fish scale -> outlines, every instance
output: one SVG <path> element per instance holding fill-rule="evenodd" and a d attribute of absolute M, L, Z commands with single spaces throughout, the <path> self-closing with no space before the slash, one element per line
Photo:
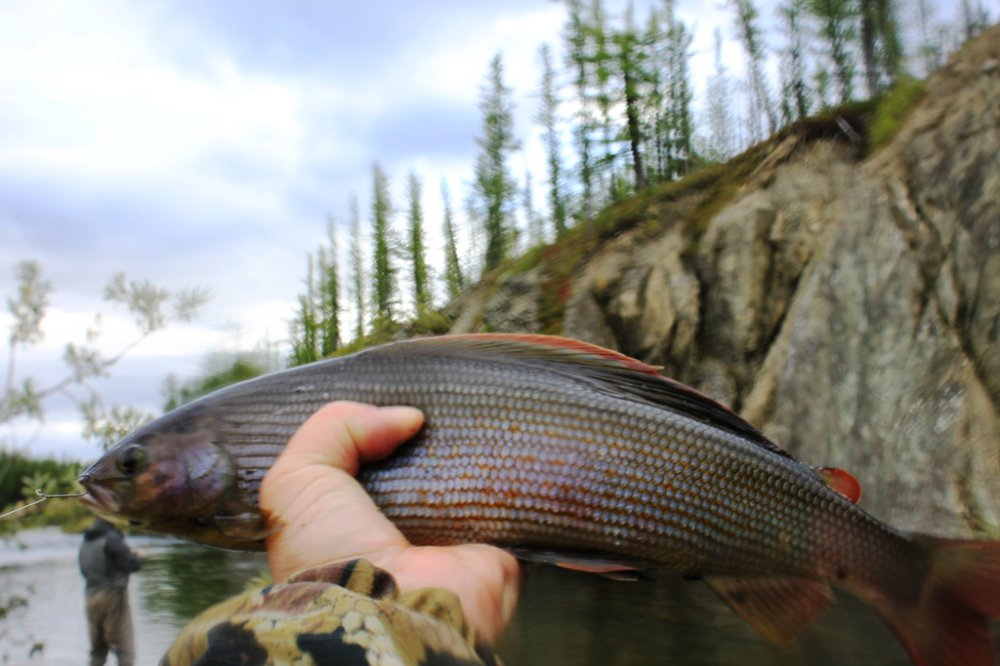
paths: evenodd
<path fill-rule="evenodd" d="M 521 556 L 592 570 L 653 567 L 704 577 L 723 599 L 767 637 L 784 642 L 799 632 L 830 602 L 829 581 L 864 597 L 889 621 L 917 663 L 939 665 L 993 663 L 985 618 L 1000 614 L 1000 543 L 977 545 L 902 534 L 871 517 L 856 505 L 857 486 L 841 486 L 844 472 L 818 470 L 798 462 L 733 412 L 633 359 L 583 343 L 544 336 L 470 335 L 403 341 L 253 379 L 199 399 L 130 434 L 82 476 L 92 506 L 116 512 L 156 529 L 226 547 L 259 547 L 267 529 L 257 504 L 260 482 L 297 428 L 320 407 L 334 399 L 416 407 L 426 415 L 423 429 L 387 459 L 362 466 L 357 478 L 378 507 L 414 544 L 439 545 L 482 542 L 509 548 Z M 218 461 L 208 474 L 204 460 Z"/>
<path fill-rule="evenodd" d="M 759 555 L 759 543 L 774 543 L 775 526 L 764 523 L 754 532 L 744 522 L 754 513 L 745 500 L 761 492 L 746 485 L 754 478 L 739 470 L 755 454 L 763 460 L 769 453 L 707 425 L 657 407 L 614 398 L 616 409 L 609 409 L 608 397 L 575 377 L 556 374 L 541 379 L 533 366 L 481 358 L 471 374 L 467 358 L 443 355 L 418 358 L 363 353 L 341 363 L 336 373 L 320 368 L 297 376 L 293 402 L 276 418 L 262 419 L 263 406 L 288 393 L 288 385 L 277 384 L 252 396 L 233 395 L 233 407 L 258 416 L 258 424 L 271 427 L 274 443 L 264 453 L 256 440 L 234 438 L 226 447 L 240 468 L 261 468 L 305 417 L 330 399 L 351 399 L 378 404 L 408 404 L 424 409 L 428 426 L 423 437 L 388 462 L 363 469 L 359 478 L 376 502 L 407 536 L 421 543 L 455 543 L 472 538 L 497 543 L 547 546 L 600 552 L 625 550 L 630 557 L 662 563 L 676 543 L 681 556 L 667 563 L 680 571 L 692 571 L 704 557 L 687 562 L 687 552 L 722 553 L 728 549 Z M 683 472 L 702 469 L 705 460 L 713 460 L 716 478 L 699 483 L 702 475 Z M 811 558 L 801 542 L 797 553 L 784 553 L 781 565 Z M 644 518 L 637 520 L 634 497 L 645 495 Z M 260 476 L 244 477 L 245 491 L 256 492 Z M 456 502 L 452 489 L 463 480 L 469 487 Z M 505 475 L 502 460 L 508 460 L 523 474 Z M 811 479 L 820 495 L 833 495 L 823 484 Z M 734 444 L 743 449 L 741 459 L 729 454 Z M 779 506 L 787 503 L 778 495 L 767 499 Z M 590 455 L 597 441 L 602 455 Z M 720 483 L 732 491 L 718 493 Z M 500 487 L 489 481 L 504 478 Z M 785 472 L 799 471 L 793 463 Z"/>
<path fill-rule="evenodd" d="M 712 458 L 716 469 L 736 490 L 749 479 L 737 469 L 746 462 L 729 455 L 731 465 L 719 464 L 733 445 L 715 429 L 652 406 L 630 403 L 611 410 L 604 396 L 580 386 L 573 378 L 549 381 L 540 389 L 536 376 L 487 362 L 468 380 L 435 383 L 434 375 L 452 370 L 447 363 L 408 361 L 404 370 L 395 359 L 358 359 L 367 378 L 392 378 L 394 388 L 389 396 L 365 394 L 367 386 L 385 386 L 379 379 L 350 388 L 349 393 L 362 401 L 409 404 L 425 409 L 429 434 L 385 463 L 370 466 L 358 476 L 375 501 L 403 532 L 419 543 L 455 543 L 472 539 L 497 543 L 622 552 L 642 560 L 663 560 L 664 546 L 685 545 L 678 550 L 723 551 L 728 543 L 734 549 L 756 551 L 774 529 L 751 531 L 742 520 L 750 516 L 739 499 L 749 492 L 709 493 L 697 477 L 678 477 L 675 491 L 661 473 L 665 467 L 692 468 Z M 580 444 L 605 439 L 609 421 L 621 424 L 619 437 L 603 443 L 604 457 L 586 455 Z M 636 521 L 633 498 L 644 491 L 649 499 L 645 521 Z M 640 454 L 654 462 L 621 474 L 620 461 L 632 461 Z M 510 414 L 524 414 L 532 428 L 511 429 Z M 518 475 L 503 474 L 506 459 L 527 473 Z M 544 450 L 545 468 L 525 467 L 522 462 L 537 459 Z M 678 560 L 670 568 L 691 571 L 698 563 Z M 453 489 L 463 482 L 470 486 L 456 502 Z M 822 484 L 812 480 L 823 495 L 833 495 Z M 808 560 L 805 551 L 784 559 Z M 756 446 L 743 444 L 752 455 Z M 435 470 L 433 475 L 413 470 Z"/>

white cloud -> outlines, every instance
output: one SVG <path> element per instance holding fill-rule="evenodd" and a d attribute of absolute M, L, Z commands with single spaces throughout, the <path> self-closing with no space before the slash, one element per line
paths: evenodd
<path fill-rule="evenodd" d="M 198 71 L 182 70 L 155 51 L 154 27 L 143 22 L 148 17 L 132 12 L 132 5 L 97 4 L 56 13 L 47 2 L 48 11 L 34 17 L 34 26 L 8 20 L 0 42 L 0 57 L 16 65 L 0 69 L 0 91 L 18 132 L 5 137 L 4 158 L 30 169 L 39 167 L 111 174 L 181 166 L 197 158 L 199 147 L 237 143 L 254 146 L 256 157 L 283 164 L 294 161 L 295 148 L 302 143 L 298 120 L 299 97 L 291 84 L 243 73 L 223 53 L 203 53 L 206 68 Z"/>

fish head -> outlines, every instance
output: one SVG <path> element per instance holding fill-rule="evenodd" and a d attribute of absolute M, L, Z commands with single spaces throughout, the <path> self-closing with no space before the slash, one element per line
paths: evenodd
<path fill-rule="evenodd" d="M 147 529 L 198 541 L 213 542 L 212 534 L 202 534 L 216 529 L 214 517 L 231 512 L 226 499 L 232 496 L 236 481 L 235 465 L 219 440 L 213 419 L 195 410 L 181 409 L 166 415 L 126 436 L 86 470 L 78 479 L 88 493 L 80 499 L 97 514 L 121 517 Z"/>

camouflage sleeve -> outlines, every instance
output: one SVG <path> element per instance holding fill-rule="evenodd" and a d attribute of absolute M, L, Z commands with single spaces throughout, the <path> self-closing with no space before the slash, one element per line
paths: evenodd
<path fill-rule="evenodd" d="M 285 582 L 251 590 L 210 608 L 187 625 L 162 660 L 160 666 L 183 666 L 220 663 L 321 665 L 334 664 L 368 664 L 372 666 L 495 665 L 500 663 L 489 648 L 478 644 L 465 622 L 458 598 L 450 592 L 431 588 L 400 594 L 391 575 L 362 559 L 302 571 Z"/>

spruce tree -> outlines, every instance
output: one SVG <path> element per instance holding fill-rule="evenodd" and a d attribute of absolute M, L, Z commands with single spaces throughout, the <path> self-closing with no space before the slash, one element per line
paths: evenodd
<path fill-rule="evenodd" d="M 693 128 L 691 108 L 692 92 L 689 73 L 689 50 L 693 36 L 675 14 L 675 0 L 665 0 L 661 9 L 652 11 L 643 46 L 644 58 L 650 64 L 642 69 L 646 83 L 643 96 L 647 98 L 652 109 L 647 115 L 654 135 L 652 159 L 655 163 L 658 177 L 669 180 L 682 176 L 686 171 L 690 159 Z"/>
<path fill-rule="evenodd" d="M 430 287 L 426 257 L 423 226 L 423 215 L 421 201 L 421 192 L 422 186 L 415 172 L 410 172 L 408 184 L 409 210 L 409 252 L 412 269 L 414 307 L 418 316 L 430 306 L 431 300 Z"/>
<path fill-rule="evenodd" d="M 918 50 L 924 62 L 924 73 L 928 76 L 941 66 L 944 49 L 939 35 L 932 35 L 933 7 L 931 0 L 917 0 L 918 14 L 921 36 L 921 42 Z"/>
<path fill-rule="evenodd" d="M 557 127 L 559 100 L 551 54 L 548 44 L 543 44 L 539 50 L 539 58 L 543 67 L 541 86 L 541 105 L 536 120 L 543 126 L 549 184 L 548 197 L 551 222 L 557 239 L 566 232 L 566 210 L 561 187 L 561 172 L 562 168 L 561 147 Z"/>
<path fill-rule="evenodd" d="M 669 151 L 668 172 L 670 178 L 682 177 L 686 172 L 690 161 L 693 130 L 692 114 L 690 106 L 693 95 L 689 72 L 689 50 L 693 40 L 693 35 L 681 21 L 675 16 L 673 0 L 667 0 L 667 9 L 668 32 L 667 36 L 670 89 L 669 125 L 671 130 L 671 146 Z"/>
<path fill-rule="evenodd" d="M 877 37 L 875 25 L 874 6 L 874 0 L 859 0 L 860 34 L 861 50 L 868 95 L 873 97 L 879 89 L 879 68 L 877 62 Z"/>
<path fill-rule="evenodd" d="M 525 184 L 522 190 L 522 203 L 528 237 L 528 247 L 535 247 L 545 242 L 545 236 L 541 218 L 535 209 L 534 204 L 534 197 L 532 183 L 532 175 L 529 170 L 525 170 Z"/>
<path fill-rule="evenodd" d="M 763 68 L 765 58 L 764 47 L 757 24 L 758 12 L 752 0 L 730 0 L 736 12 L 738 33 L 749 60 L 748 73 L 752 115 L 751 122 L 753 128 L 757 128 L 761 115 L 767 119 L 769 135 L 777 130 L 777 122 L 773 109 Z"/>
<path fill-rule="evenodd" d="M 307 274 L 305 280 L 305 293 L 298 296 L 298 311 L 290 326 L 290 338 L 292 349 L 292 353 L 290 361 L 292 365 L 300 365 L 317 360 L 319 352 L 318 342 L 319 338 L 319 326 L 316 311 L 316 283 L 314 257 L 310 252 L 307 256 Z"/>
<path fill-rule="evenodd" d="M 649 14 L 643 38 L 648 64 L 646 69 L 647 85 L 642 98 L 642 118 L 644 130 L 644 151 L 647 176 L 650 181 L 659 181 L 665 178 L 666 168 L 666 157 L 667 127 L 665 110 L 667 102 L 667 87 L 669 83 L 667 60 L 667 50 L 665 33 L 661 25 L 661 17 L 654 7 Z"/>
<path fill-rule="evenodd" d="M 475 168 L 474 191 L 482 212 L 486 241 L 484 271 L 489 271 L 497 267 L 506 258 L 514 232 L 510 220 L 511 207 L 517 190 L 507 163 L 509 155 L 519 147 L 513 135 L 513 125 L 511 93 L 504 83 L 502 57 L 498 53 L 490 62 L 487 83 L 482 92 L 480 107 L 483 117 L 482 135 L 476 140 L 481 150 Z"/>
<path fill-rule="evenodd" d="M 577 121 L 573 130 L 573 139 L 578 155 L 578 170 L 581 188 L 579 217 L 585 219 L 592 218 L 594 203 L 594 164 L 592 139 L 591 134 L 596 124 L 591 113 L 589 91 L 591 83 L 589 63 L 590 58 L 587 50 L 590 30 L 585 17 L 582 0 L 568 0 L 568 24 L 566 32 L 567 56 L 573 75 L 573 80 L 577 95 Z"/>
<path fill-rule="evenodd" d="M 894 0 L 859 0 L 860 38 L 866 84 L 870 95 L 875 95 L 898 78 L 902 62 L 902 47 L 899 40 L 897 20 L 895 13 Z"/>
<path fill-rule="evenodd" d="M 965 41 L 970 40 L 978 34 L 989 25 L 990 18 L 989 13 L 983 5 L 981 0 L 962 0 L 961 6 L 962 34 Z"/>
<path fill-rule="evenodd" d="M 340 323 L 339 276 L 334 222 L 332 218 L 328 220 L 326 244 L 321 244 L 314 253 L 307 254 L 307 274 L 305 280 L 305 293 L 298 296 L 298 310 L 289 327 L 290 339 L 292 348 L 291 363 L 297 365 L 312 362 L 328 356 L 337 350 L 340 344 Z"/>
<path fill-rule="evenodd" d="M 825 110 L 830 108 L 832 104 L 830 100 L 830 74 L 827 69 L 820 67 L 814 73 L 813 77 L 814 79 L 816 95 L 821 109 Z"/>
<path fill-rule="evenodd" d="M 809 113 L 808 88 L 805 80 L 806 76 L 804 54 L 804 43 L 802 31 L 802 0 L 790 0 L 787 4 L 780 8 L 780 12 L 785 22 L 786 43 L 781 70 L 782 78 L 782 104 L 784 119 L 786 123 L 803 118 Z"/>
<path fill-rule="evenodd" d="M 615 67 L 613 54 L 610 48 L 611 40 L 611 33 L 602 0 L 591 0 L 589 22 L 587 26 L 590 46 L 586 58 L 592 70 L 592 80 L 593 84 L 592 99 L 596 103 L 599 114 L 600 137 L 602 153 L 598 162 L 599 168 L 597 175 L 603 191 L 609 194 L 613 189 L 612 184 L 616 177 L 616 154 L 615 141 L 616 135 L 612 120 L 612 107 L 616 101 L 611 88 L 611 79 Z"/>
<path fill-rule="evenodd" d="M 366 313 L 364 257 L 363 253 L 361 216 L 359 203 L 357 195 L 352 193 L 349 204 L 351 223 L 351 247 L 350 252 L 355 315 L 355 340 L 363 339 Z"/>
<path fill-rule="evenodd" d="M 874 0 L 874 13 L 876 28 L 879 35 L 880 47 L 878 55 L 882 71 L 889 85 L 895 83 L 902 72 L 904 55 L 900 34 L 900 28 L 896 10 L 896 0 Z"/>
<path fill-rule="evenodd" d="M 467 223 L 468 251 L 466 256 L 472 258 L 472 265 L 477 272 L 478 279 L 482 278 L 484 273 L 483 269 L 486 243 L 485 236 L 486 232 L 483 217 L 480 211 L 478 197 L 474 189 L 467 191 L 463 204 Z M 469 271 L 470 262 L 466 262 L 466 270 Z"/>
<path fill-rule="evenodd" d="M 392 213 L 388 179 L 381 167 L 377 163 L 373 165 L 373 196 L 372 211 L 373 273 L 372 277 L 373 313 L 373 326 L 377 335 L 384 335 L 389 332 L 394 321 L 394 308 L 396 277 L 392 259 L 390 218 Z"/>
<path fill-rule="evenodd" d="M 807 0 L 808 11 L 820 22 L 819 34 L 827 43 L 828 53 L 834 69 L 833 73 L 840 92 L 840 103 L 847 103 L 853 96 L 854 62 L 850 47 L 855 38 L 857 13 L 852 0 Z"/>
<path fill-rule="evenodd" d="M 452 207 L 449 190 L 446 182 L 442 179 L 443 223 L 443 230 L 445 242 L 445 280 L 449 297 L 453 299 L 459 295 L 465 286 L 465 280 L 458 255 L 455 225 L 454 226 Z"/>
<path fill-rule="evenodd" d="M 617 67 L 622 79 L 626 119 L 626 131 L 632 163 L 634 186 L 636 190 L 645 189 L 648 185 L 641 149 L 645 141 L 644 131 L 641 125 L 640 108 L 640 86 L 650 78 L 644 69 L 645 57 L 639 37 L 635 28 L 630 4 L 623 30 L 613 34 L 612 39 L 616 47 Z"/>
<path fill-rule="evenodd" d="M 732 112 L 732 97 L 729 86 L 730 84 L 721 55 L 722 41 L 721 29 L 716 28 L 714 35 L 715 71 L 708 82 L 706 96 L 706 110 L 708 129 L 708 136 L 706 144 L 706 156 L 715 161 L 723 161 L 735 154 L 735 138 L 733 134 L 734 124 Z"/>
<path fill-rule="evenodd" d="M 335 223 L 333 218 L 329 218 L 327 229 L 327 247 L 321 247 L 318 253 L 319 273 L 319 309 L 321 318 L 320 322 L 320 353 L 323 358 L 329 356 L 340 347 L 340 318 L 339 277 Z"/>

